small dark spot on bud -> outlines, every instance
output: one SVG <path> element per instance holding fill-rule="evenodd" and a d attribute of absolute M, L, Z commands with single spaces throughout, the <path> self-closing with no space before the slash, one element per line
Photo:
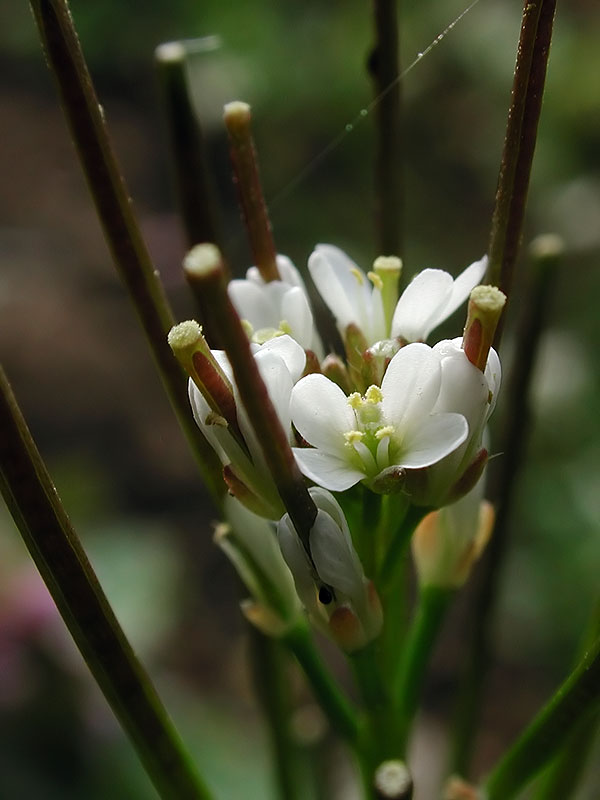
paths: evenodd
<path fill-rule="evenodd" d="M 324 605 L 329 605 L 333 599 L 333 595 L 331 591 L 325 586 L 321 586 L 319 590 L 319 595 L 318 593 L 319 601 Z"/>

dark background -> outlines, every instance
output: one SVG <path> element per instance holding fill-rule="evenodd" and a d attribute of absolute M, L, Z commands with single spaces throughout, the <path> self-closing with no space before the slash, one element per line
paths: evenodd
<path fill-rule="evenodd" d="M 271 792 L 266 743 L 247 672 L 247 639 L 237 604 L 242 595 L 227 562 L 211 543 L 213 510 L 166 401 L 127 299 L 118 283 L 70 143 L 27 5 L 21 0 L 5 0 L 0 11 L 0 263 L 0 356 L 61 495 L 120 618 L 204 771 L 221 798 L 264 798 Z M 337 243 L 366 268 L 375 257 L 372 113 L 297 185 L 294 180 L 373 98 L 365 65 L 372 39 L 369 3 L 314 0 L 144 3 L 75 1 L 71 7 L 142 227 L 179 319 L 194 313 L 179 270 L 185 246 L 171 190 L 166 134 L 152 58 L 155 46 L 165 40 L 217 34 L 222 46 L 194 60 L 195 96 L 211 154 L 227 246 L 239 275 L 250 265 L 230 183 L 221 120 L 222 103 L 238 98 L 252 103 L 256 140 L 278 248 L 303 269 L 315 242 Z M 524 238 L 551 231 L 564 237 L 566 249 L 536 370 L 533 416 L 512 526 L 513 541 L 495 630 L 496 656 L 478 749 L 477 769 L 484 772 L 567 672 L 597 593 L 600 556 L 599 292 L 600 214 L 600 14 L 594 0 L 573 0 L 558 10 Z M 486 250 L 521 13 L 518 1 L 482 0 L 402 82 L 404 101 L 406 197 L 403 258 L 407 275 L 427 266 L 456 273 Z M 0 798 L 151 798 L 152 789 L 67 636 L 6 512 L 0 508 Z M 435 796 L 436 762 L 443 766 L 444 735 L 464 641 L 464 599 L 452 616 L 433 664 L 414 760 L 423 776 L 421 800 Z M 406 67 L 464 8 L 458 2 L 420 3 L 407 0 L 401 14 L 403 62 Z M 598 772 L 577 798 L 597 798 Z M 506 361 L 521 343 L 506 335 Z M 308 695 L 299 687 L 299 705 L 310 711 Z M 460 330 L 459 317 L 439 335 Z M 333 779 L 343 788 L 343 768 Z"/>

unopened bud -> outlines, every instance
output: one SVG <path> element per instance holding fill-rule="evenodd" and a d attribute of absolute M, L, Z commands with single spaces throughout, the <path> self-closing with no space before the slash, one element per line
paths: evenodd
<path fill-rule="evenodd" d="M 353 386 L 350 379 L 347 368 L 345 364 L 340 357 L 334 354 L 328 354 L 323 361 L 321 367 L 323 374 L 336 384 L 348 395 L 353 391 Z"/>
<path fill-rule="evenodd" d="M 430 512 L 417 526 L 412 539 L 412 549 L 420 585 L 424 587 L 431 586 L 446 589 L 457 589 L 465 583 L 475 562 L 481 554 L 491 535 L 495 517 L 493 507 L 488 501 L 482 500 L 483 482 L 481 481 L 472 491 L 459 501 L 436 511 Z"/>
<path fill-rule="evenodd" d="M 364 334 L 357 324 L 351 323 L 346 329 L 344 333 L 344 344 L 348 366 L 349 376 L 354 388 L 362 394 L 368 386 L 376 383 L 375 365 L 371 357 L 365 358 L 368 348 L 368 344 Z"/>
<path fill-rule="evenodd" d="M 451 776 L 444 787 L 443 800 L 484 800 L 481 792 L 474 786 L 461 778 L 457 776 Z"/>
<path fill-rule="evenodd" d="M 488 356 L 502 311 L 506 302 L 506 296 L 501 290 L 494 286 L 484 286 L 480 285 L 473 289 L 470 296 L 466 323 L 463 336 L 463 348 L 470 362 L 483 372 L 487 364 Z"/>

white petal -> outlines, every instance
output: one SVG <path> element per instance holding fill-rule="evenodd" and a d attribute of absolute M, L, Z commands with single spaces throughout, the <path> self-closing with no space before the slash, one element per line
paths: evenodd
<path fill-rule="evenodd" d="M 255 330 L 270 327 L 278 327 L 280 319 L 277 313 L 277 309 L 273 307 L 271 300 L 265 292 L 265 287 L 247 280 L 232 280 L 228 286 L 228 294 L 239 316 L 249 322 Z"/>
<path fill-rule="evenodd" d="M 417 428 L 412 430 L 409 435 L 403 442 L 399 466 L 407 468 L 421 468 L 429 466 L 437 462 L 457 448 L 468 437 L 468 425 L 464 417 L 459 414 L 449 413 L 432 415 Z"/>
<path fill-rule="evenodd" d="M 438 323 L 439 324 L 453 313 L 469 296 L 472 289 L 480 283 L 484 276 L 487 269 L 488 259 L 485 255 L 482 259 L 471 264 L 454 280 L 450 297 L 446 305 L 440 312 Z"/>
<path fill-rule="evenodd" d="M 259 352 L 273 352 L 282 358 L 292 377 L 294 383 L 299 380 L 304 370 L 306 363 L 306 355 L 302 346 L 290 336 L 283 335 L 272 338 L 260 346 Z"/>
<path fill-rule="evenodd" d="M 358 322 L 356 310 L 351 300 L 352 295 L 347 294 L 351 287 L 346 288 L 343 274 L 338 276 L 327 256 L 319 250 L 315 250 L 309 258 L 308 265 L 311 276 L 315 285 L 321 296 L 333 314 L 339 327 L 343 330 L 352 322 Z M 356 279 L 348 272 L 348 276 L 356 283 Z"/>
<path fill-rule="evenodd" d="M 460 345 L 461 339 L 456 339 L 451 341 L 447 340 L 435 346 L 434 350 L 442 355 L 441 367 L 442 371 L 442 377 L 439 395 L 433 412 L 456 412 L 464 415 L 473 431 L 480 426 L 488 407 L 489 391 L 488 382 L 483 373 L 469 361 L 464 351 Z"/>
<path fill-rule="evenodd" d="M 313 446 L 343 457 L 345 444 L 344 433 L 356 428 L 356 418 L 353 410 L 348 404 L 346 396 L 338 386 L 323 375 L 311 374 L 300 380 L 293 389 L 291 400 L 291 414 L 294 424 L 303 438 Z"/>
<path fill-rule="evenodd" d="M 490 391 L 492 394 L 492 399 L 488 413 L 488 419 L 495 407 L 496 402 L 501 383 L 501 363 L 498 355 L 495 349 L 491 348 L 489 353 L 485 371 L 485 376 L 487 380 Z"/>
<path fill-rule="evenodd" d="M 319 577 L 336 590 L 351 598 L 362 591 L 364 575 L 360 562 L 350 539 L 329 514 L 320 509 L 310 535 L 310 549 Z"/>
<path fill-rule="evenodd" d="M 392 322 L 392 337 L 401 337 L 410 342 L 425 340 L 431 331 L 439 323 L 439 311 L 447 304 L 452 291 L 453 280 L 449 273 L 441 270 L 426 269 L 416 275 L 401 296 L 395 310 Z"/>
<path fill-rule="evenodd" d="M 285 320 L 289 325 L 293 336 L 305 349 L 309 349 L 312 345 L 314 329 L 313 318 L 311 310 L 306 296 L 303 290 L 298 287 L 289 288 L 282 298 L 280 307 L 281 313 L 281 320 Z"/>
<path fill-rule="evenodd" d="M 292 448 L 299 467 L 303 474 L 321 486 L 331 491 L 344 491 L 364 479 L 365 475 L 349 466 L 347 462 L 340 457 L 310 448 Z"/>
<path fill-rule="evenodd" d="M 392 359 L 386 371 L 381 386 L 383 396 L 382 407 L 383 415 L 388 423 L 401 430 L 419 423 L 420 419 L 429 415 L 437 399 L 441 380 L 440 355 L 427 345 L 420 343 L 412 343 L 401 349 Z"/>
<path fill-rule="evenodd" d="M 305 291 L 305 285 L 300 273 L 291 260 L 285 255 L 278 254 L 276 257 L 277 265 L 279 272 L 282 281 L 293 287 L 298 287 Z"/>
<path fill-rule="evenodd" d="M 270 349 L 262 349 L 254 357 L 276 412 L 284 430 L 288 436 L 291 432 L 290 401 L 293 383 L 291 375 L 283 359 L 277 353 Z"/>

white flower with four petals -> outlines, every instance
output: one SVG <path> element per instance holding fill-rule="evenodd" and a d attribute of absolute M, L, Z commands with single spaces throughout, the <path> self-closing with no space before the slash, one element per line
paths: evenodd
<path fill-rule="evenodd" d="M 456 449 L 468 437 L 469 427 L 464 415 L 447 411 L 434 413 L 441 386 L 441 355 L 425 344 L 413 343 L 401 349 L 392 359 L 384 375 L 381 387 L 371 386 L 362 398 L 357 392 L 347 397 L 339 387 L 323 375 L 308 375 L 297 383 L 291 394 L 291 416 L 296 429 L 313 448 L 293 448 L 301 471 L 313 481 L 331 491 L 344 491 L 360 481 L 372 481 L 384 470 L 394 466 L 407 469 L 420 469 L 435 463 Z"/>

